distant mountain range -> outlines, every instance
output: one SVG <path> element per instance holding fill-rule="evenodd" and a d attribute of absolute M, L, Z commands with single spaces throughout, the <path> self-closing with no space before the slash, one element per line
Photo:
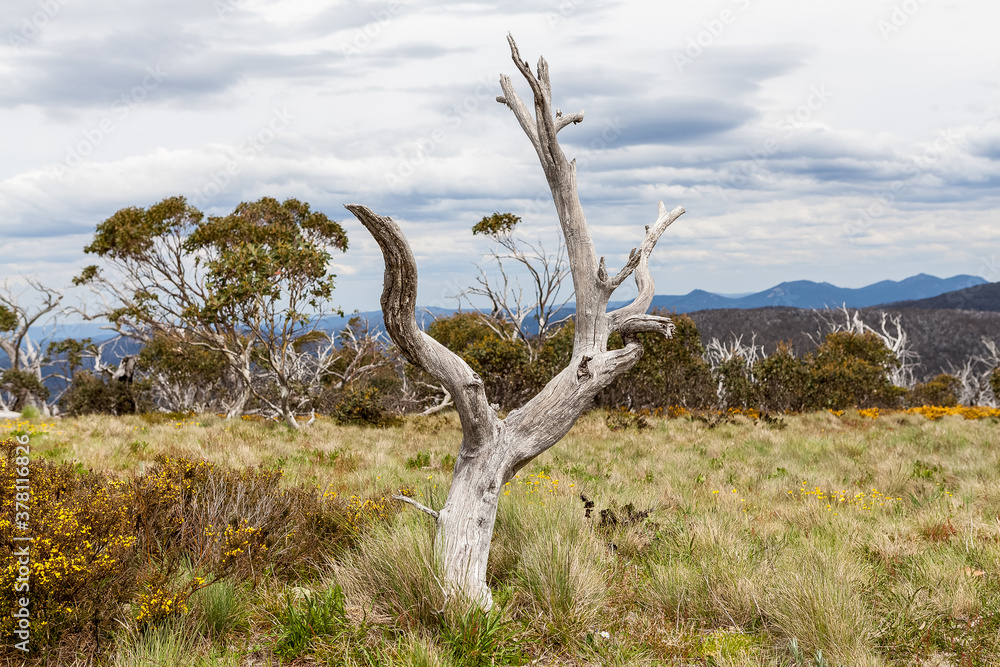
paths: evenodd
<path fill-rule="evenodd" d="M 778 306 L 808 309 L 837 308 L 845 305 L 850 308 L 862 308 L 899 301 L 924 299 L 987 283 L 983 278 L 969 275 L 960 275 L 942 279 L 924 273 L 899 281 L 886 280 L 857 289 L 839 287 L 825 282 L 801 281 L 785 282 L 766 290 L 740 297 L 733 298 L 700 290 L 695 290 L 685 295 L 655 295 L 652 306 L 682 313 L 713 309 L 746 309 Z"/>
<path fill-rule="evenodd" d="M 860 288 L 842 288 L 825 282 L 801 281 L 785 282 L 763 291 L 741 296 L 727 296 L 698 289 L 684 295 L 655 295 L 651 306 L 681 313 L 722 309 L 750 309 L 776 307 L 807 309 L 840 308 L 863 308 L 890 304 L 894 307 L 981 310 L 1000 310 L 1000 283 L 988 283 L 979 276 L 959 275 L 942 279 L 923 273 L 898 281 L 887 280 Z M 95 323 L 57 325 L 55 332 L 45 331 L 51 339 L 91 337 L 97 341 L 112 336 Z M 339 331 L 345 327 L 349 319 L 356 316 L 368 321 L 372 329 L 382 329 L 382 312 L 377 310 L 341 316 L 325 315 L 319 325 L 325 331 Z M 417 308 L 417 323 L 423 328 L 435 318 L 454 314 L 457 310 L 438 308 Z M 618 307 L 628 302 L 612 302 L 609 307 Z M 568 308 L 564 314 L 571 314 L 574 309 Z"/>

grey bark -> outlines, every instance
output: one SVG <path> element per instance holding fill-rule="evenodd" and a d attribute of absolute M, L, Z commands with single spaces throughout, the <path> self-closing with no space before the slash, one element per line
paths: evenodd
<path fill-rule="evenodd" d="M 387 332 L 407 359 L 438 378 L 451 395 L 462 424 L 463 436 L 447 500 L 438 514 L 435 552 L 440 559 L 447 595 L 462 595 L 489 609 L 493 601 L 486 583 L 486 568 L 500 494 L 505 483 L 530 461 L 560 440 L 592 402 L 596 394 L 636 363 L 644 352 L 636 334 L 655 331 L 670 336 L 673 326 L 668 318 L 646 314 L 655 291 L 647 260 L 662 232 L 685 211 L 680 206 L 669 212 L 660 202 L 658 217 L 620 271 L 610 278 L 603 257 L 598 260 L 577 192 L 575 161 L 568 161 L 557 141 L 556 133 L 571 124 L 583 122 L 583 112 L 566 116 L 552 110 L 548 65 L 540 58 L 536 74 L 522 61 L 513 38 L 508 36 L 512 59 L 532 90 L 535 110 L 534 118 L 506 75 L 499 79 L 504 94 L 496 99 L 510 108 L 536 150 L 552 194 L 565 240 L 574 284 L 577 315 L 572 361 L 529 402 L 501 419 L 487 401 L 482 380 L 466 362 L 419 329 L 416 320 L 417 270 L 413 254 L 397 223 L 355 203 L 346 206 L 377 240 L 386 262 L 381 303 Z M 631 274 L 635 280 L 639 295 L 627 306 L 607 313 L 607 302 L 616 288 Z M 608 337 L 618 331 L 626 344 L 621 349 L 607 350 Z"/>

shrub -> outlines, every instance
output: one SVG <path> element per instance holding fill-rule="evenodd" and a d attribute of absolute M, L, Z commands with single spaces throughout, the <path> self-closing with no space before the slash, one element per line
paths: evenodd
<path fill-rule="evenodd" d="M 916 385 L 909 393 L 907 397 L 907 402 L 911 407 L 928 406 L 952 407 L 958 405 L 958 394 L 961 388 L 961 382 L 954 376 L 947 374 L 940 374 L 931 380 Z"/>
<path fill-rule="evenodd" d="M 64 632 L 74 628 L 81 630 L 100 627 L 111 618 L 122 615 L 122 606 L 133 599 L 145 569 L 134 528 L 134 497 L 127 482 L 88 472 L 80 474 L 70 464 L 56 465 L 44 459 L 33 459 L 30 466 L 31 514 L 30 584 L 32 643 L 33 651 L 56 643 Z M 9 521 L 0 521 L 0 546 L 10 559 L 3 562 L 0 607 L 13 610 L 19 565 L 12 553 L 24 543 L 14 541 L 15 528 Z M 18 472 L 26 463 L 17 458 L 13 441 L 7 441 L 0 459 L 0 487 L 13 490 Z M 0 500 L 2 517 L 15 517 L 15 493 L 4 493 Z M 0 633 L 10 638 L 13 620 L 9 613 L 0 618 Z"/>
<path fill-rule="evenodd" d="M 223 354 L 193 343 L 181 334 L 171 335 L 157 333 L 139 352 L 137 365 L 149 378 L 149 384 L 156 387 L 157 408 L 174 411 L 183 411 L 208 407 L 214 410 L 224 410 L 226 402 L 235 391 L 235 383 L 231 381 L 227 360 Z"/>
<path fill-rule="evenodd" d="M 57 465 L 41 457 L 30 462 L 32 537 L 30 573 L 33 652 L 54 646 L 65 633 L 98 636 L 109 631 L 117 622 L 148 629 L 189 610 L 191 595 L 224 580 L 270 574 L 284 578 L 306 565 L 329 558 L 336 549 L 355 540 L 372 525 L 390 516 L 385 504 L 353 497 L 324 496 L 313 490 L 280 487 L 281 472 L 259 468 L 220 470 L 208 462 L 159 457 L 147 473 L 128 479 L 81 471 L 76 464 Z M 13 609 L 19 563 L 12 555 L 0 563 L 0 606 Z M 13 489 L 25 462 L 17 458 L 13 441 L 6 442 L 0 460 L 0 488 Z M 11 521 L 0 521 L 0 546 L 7 555 L 20 545 Z M 4 493 L 0 500 L 0 516 L 15 517 L 16 493 Z M 0 619 L 0 631 L 9 636 L 13 620 L 9 614 Z M 221 618 L 203 605 L 211 594 L 199 592 L 203 616 Z"/>
<path fill-rule="evenodd" d="M 732 411 L 740 411 L 758 406 L 758 386 L 753 376 L 752 369 L 745 358 L 737 356 L 721 362 L 715 370 L 714 375 L 719 388 L 719 405 L 720 409 Z"/>
<path fill-rule="evenodd" d="M 779 343 L 776 352 L 770 356 L 760 360 L 754 365 L 753 372 L 758 383 L 759 409 L 764 412 L 797 412 L 805 409 L 806 399 L 806 389 L 808 382 L 808 370 L 804 362 L 795 357 L 789 343 Z"/>
<path fill-rule="evenodd" d="M 132 383 L 113 381 L 107 382 L 95 376 L 88 371 L 79 371 L 74 376 L 71 384 L 59 401 L 62 410 L 72 417 L 88 414 L 111 414 L 115 415 L 139 413 L 148 411 L 151 405 L 145 395 L 149 388 L 149 381 L 139 381 Z"/>
<path fill-rule="evenodd" d="M 483 380 L 489 402 L 499 404 L 502 410 L 509 410 L 519 406 L 536 393 L 542 384 L 541 371 L 543 364 L 532 364 L 531 351 L 526 343 L 516 339 L 511 341 L 512 326 L 505 322 L 490 320 L 478 313 L 460 313 L 450 317 L 436 320 L 427 328 L 427 333 L 464 359 Z M 504 333 L 502 338 L 491 325 Z"/>
<path fill-rule="evenodd" d="M 609 430 L 616 432 L 632 429 L 639 430 L 643 430 L 650 427 L 650 425 L 643 416 L 632 411 L 623 408 L 609 409 L 605 419 L 605 423 Z"/>
<path fill-rule="evenodd" d="M 630 371 L 617 379 L 597 397 L 598 404 L 607 407 L 627 406 L 636 409 L 651 409 L 678 406 L 689 408 L 705 408 L 714 405 L 716 394 L 710 367 L 703 357 L 704 351 L 695 322 L 685 315 L 669 314 L 676 328 L 670 339 L 655 333 L 642 333 L 637 336 L 644 349 L 643 357 Z M 621 338 L 616 333 L 609 341 L 609 350 L 622 347 Z M 654 315 L 668 316 L 664 310 L 653 310 Z"/>
<path fill-rule="evenodd" d="M 808 376 L 806 392 L 808 409 L 835 409 L 881 407 L 897 407 L 905 390 L 892 385 L 888 377 L 888 371 L 900 365 L 899 361 L 875 333 L 834 332 L 829 334 L 816 351 L 806 357 Z"/>
<path fill-rule="evenodd" d="M 0 374 L 0 388 L 14 397 L 13 409 L 18 410 L 27 405 L 31 405 L 31 401 L 44 402 L 51 394 L 38 377 L 29 372 L 15 369 L 9 369 Z"/>
<path fill-rule="evenodd" d="M 26 420 L 30 420 L 37 419 L 40 415 L 39 411 L 36 407 L 28 405 L 21 412 L 21 419 Z"/>
<path fill-rule="evenodd" d="M 350 388 L 342 393 L 331 411 L 331 417 L 339 424 L 367 425 L 381 427 L 390 426 L 398 423 L 399 418 L 387 410 L 384 403 L 382 394 L 377 387 L 371 386 Z"/>
<path fill-rule="evenodd" d="M 1000 367 L 996 367 L 989 376 L 989 385 L 993 393 L 995 400 L 1000 401 Z"/>

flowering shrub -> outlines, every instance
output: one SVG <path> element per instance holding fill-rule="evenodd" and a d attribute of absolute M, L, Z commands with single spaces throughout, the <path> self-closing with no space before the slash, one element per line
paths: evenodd
<path fill-rule="evenodd" d="M 78 474 L 71 465 L 58 466 L 44 460 L 31 461 L 30 532 L 29 590 L 20 592 L 30 596 L 33 643 L 44 644 L 54 641 L 70 626 L 100 622 L 100 617 L 120 613 L 121 606 L 131 599 L 139 578 L 141 566 L 134 527 L 134 496 L 127 481 L 112 479 L 92 473 Z M 15 528 L 10 519 L 15 516 L 15 487 L 18 476 L 13 441 L 6 441 L 0 456 L 0 484 L 4 491 L 0 499 L 0 546 L 5 556 L 0 568 L 0 603 L 4 609 L 13 609 L 19 564 L 12 555 L 15 548 L 24 546 L 25 542 L 14 542 Z M 0 632 L 9 637 L 13 618 L 7 613 L 0 618 Z"/>
<path fill-rule="evenodd" d="M 281 488 L 282 471 L 259 468 L 222 470 L 205 461 L 160 457 L 146 473 L 125 479 L 79 470 L 79 466 L 35 459 L 30 462 L 30 595 L 33 650 L 54 646 L 63 634 L 107 632 L 115 620 L 146 627 L 187 611 L 186 601 L 193 592 L 226 578 L 290 573 L 312 559 L 325 557 L 338 545 L 353 540 L 373 522 L 384 520 L 396 509 L 385 499 L 346 498 L 303 488 Z M 19 565 L 13 550 L 25 544 L 12 538 L 25 533 L 14 527 L 17 471 L 14 441 L 6 441 L 0 454 L 0 547 L 5 555 L 0 562 L 0 607 L 14 609 Z M 0 632 L 9 637 L 14 619 L 8 613 L 0 617 Z"/>

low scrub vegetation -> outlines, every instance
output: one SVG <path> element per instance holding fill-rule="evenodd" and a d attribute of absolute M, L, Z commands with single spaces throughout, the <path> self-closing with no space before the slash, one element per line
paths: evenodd
<path fill-rule="evenodd" d="M 767 419 L 756 410 L 595 412 L 585 416 L 562 443 L 524 469 L 503 491 L 488 575 L 497 605 L 486 614 L 442 594 L 432 553 L 433 527 L 424 514 L 404 509 L 390 495 L 404 493 L 433 508 L 442 506 L 461 431 L 454 413 L 413 418 L 376 430 L 320 419 L 306 432 L 263 420 L 226 420 L 213 415 L 8 421 L 0 424 L 0 434 L 29 435 L 31 452 L 32 636 L 28 664 L 185 665 L 303 664 L 412 665 L 988 665 L 1000 658 L 1000 568 L 998 410 L 953 406 L 892 410 L 831 410 Z M 5 554 L 11 554 L 14 493 L 4 494 L 0 532 Z M 9 555 L 1 565 L 3 605 L 11 609 L 16 563 Z M 15 460 L 8 444 L 0 461 L 3 487 L 13 489 Z M 9 616 L 2 620 L 5 658 L 19 662 L 25 657 L 12 647 Z"/>

